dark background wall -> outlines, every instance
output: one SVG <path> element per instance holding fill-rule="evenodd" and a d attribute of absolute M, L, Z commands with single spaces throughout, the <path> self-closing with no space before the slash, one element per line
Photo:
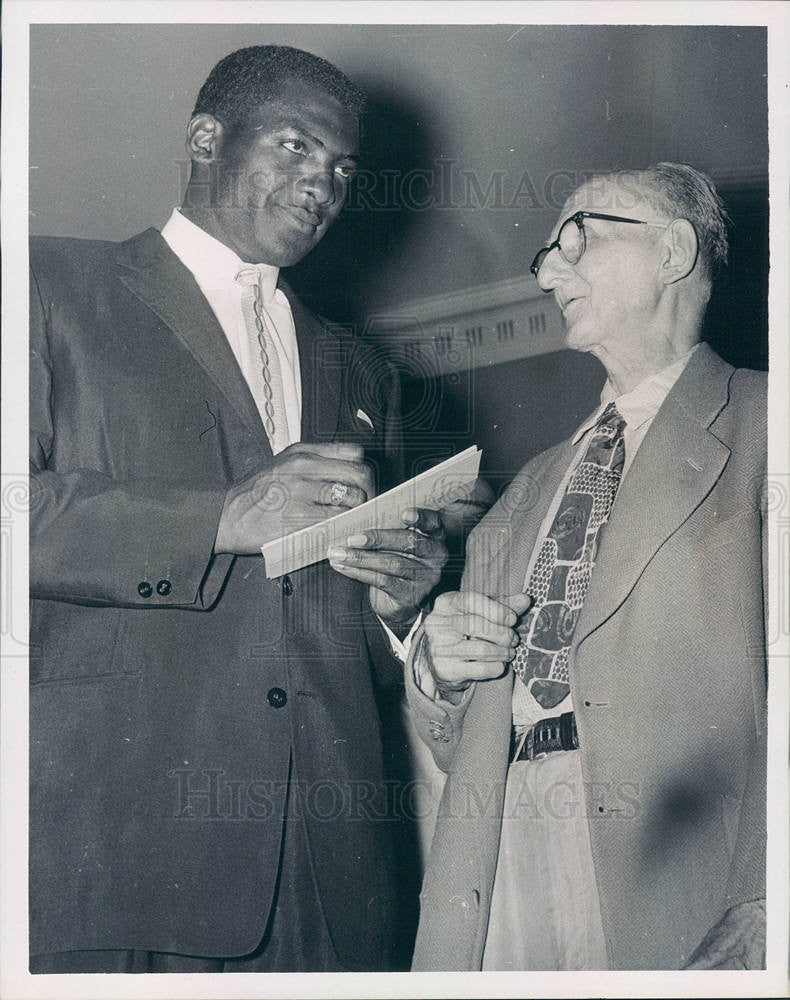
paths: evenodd
<path fill-rule="evenodd" d="M 235 47 L 269 42 L 301 46 L 338 64 L 372 95 L 364 136 L 364 169 L 342 218 L 314 254 L 287 276 L 316 309 L 363 332 L 372 319 L 404 301 L 523 274 L 536 248 L 542 245 L 566 196 L 587 172 L 669 159 L 690 162 L 711 174 L 725 193 L 733 218 L 732 265 L 711 306 L 707 336 L 732 363 L 763 367 L 767 364 L 767 171 L 766 36 L 762 27 L 296 25 L 42 25 L 31 28 L 30 227 L 36 233 L 122 239 L 150 225 L 161 226 L 180 199 L 188 165 L 182 142 L 195 95 L 212 64 Z M 445 452 L 475 441 L 484 448 L 484 469 L 502 483 L 530 456 L 569 433 L 596 400 L 603 372 L 594 358 L 561 352 L 435 381 L 436 418 L 428 430 L 414 431 L 413 453 Z M 425 385 L 406 384 L 406 408 L 424 398 Z"/>

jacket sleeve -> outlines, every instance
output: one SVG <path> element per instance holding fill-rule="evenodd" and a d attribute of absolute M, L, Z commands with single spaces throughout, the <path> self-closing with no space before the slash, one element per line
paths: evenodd
<path fill-rule="evenodd" d="M 55 470 L 50 460 L 57 430 L 53 425 L 52 404 L 57 389 L 49 349 L 48 322 L 35 277 L 31 271 L 30 286 L 30 597 L 90 604 L 149 607 L 172 606 L 202 610 L 215 603 L 234 557 L 213 555 L 213 545 L 226 490 L 222 489 L 192 489 L 155 479 L 118 480 L 96 469 Z"/>
<path fill-rule="evenodd" d="M 415 727 L 420 737 L 430 750 L 437 766 L 444 772 L 448 772 L 461 740 L 464 718 L 476 686 L 473 682 L 456 705 L 437 696 L 431 697 L 420 685 L 420 679 L 427 669 L 424 650 L 424 631 L 421 627 L 414 637 L 404 669 L 404 681 L 408 701 Z"/>

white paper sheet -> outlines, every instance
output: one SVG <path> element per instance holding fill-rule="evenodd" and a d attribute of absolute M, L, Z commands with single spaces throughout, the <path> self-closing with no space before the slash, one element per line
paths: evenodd
<path fill-rule="evenodd" d="M 275 578 L 327 558 L 328 549 L 334 545 L 344 545 L 349 536 L 374 528 L 396 528 L 404 526 L 401 517 L 402 511 L 412 507 L 439 509 L 468 494 L 478 475 L 481 451 L 474 446 L 361 505 L 320 522 L 267 543 L 261 548 L 268 578 Z"/>

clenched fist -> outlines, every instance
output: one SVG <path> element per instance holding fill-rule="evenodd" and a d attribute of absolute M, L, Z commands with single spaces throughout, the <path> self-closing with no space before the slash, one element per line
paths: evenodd
<path fill-rule="evenodd" d="M 445 593 L 437 598 L 433 610 L 426 618 L 424 625 L 427 640 L 428 664 L 437 688 L 441 694 L 464 691 L 473 681 L 492 679 L 502 675 L 515 654 L 519 639 L 516 627 L 519 618 L 532 605 L 532 597 L 524 593 L 508 596 L 499 601 L 474 591 Z"/>

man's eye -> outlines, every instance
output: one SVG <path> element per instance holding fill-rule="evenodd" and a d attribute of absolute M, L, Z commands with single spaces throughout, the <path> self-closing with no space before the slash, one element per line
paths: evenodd
<path fill-rule="evenodd" d="M 291 152 L 301 155 L 307 155 L 307 149 L 306 145 L 302 140 L 294 138 L 295 139 L 289 139 L 283 140 L 282 145 Z"/>
<path fill-rule="evenodd" d="M 354 176 L 356 168 L 351 164 L 340 164 L 335 167 L 335 172 L 344 179 L 349 180 Z"/>

